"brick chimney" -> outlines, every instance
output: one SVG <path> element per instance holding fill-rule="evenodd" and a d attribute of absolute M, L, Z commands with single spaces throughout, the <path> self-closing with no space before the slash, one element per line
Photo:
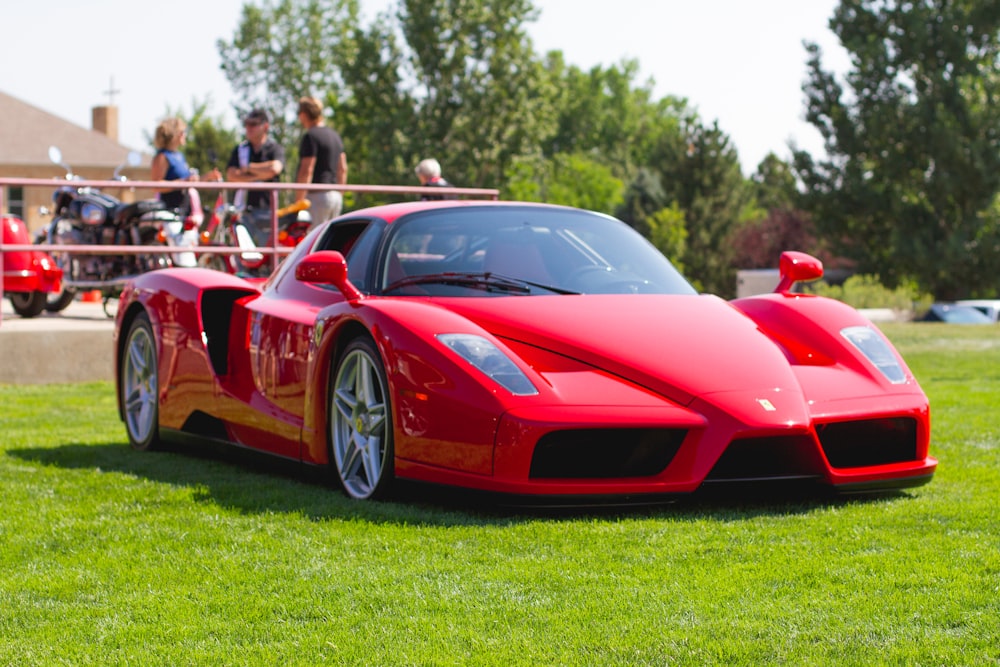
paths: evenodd
<path fill-rule="evenodd" d="M 92 129 L 104 134 L 114 141 L 118 142 L 118 107 L 111 105 L 92 107 Z"/>

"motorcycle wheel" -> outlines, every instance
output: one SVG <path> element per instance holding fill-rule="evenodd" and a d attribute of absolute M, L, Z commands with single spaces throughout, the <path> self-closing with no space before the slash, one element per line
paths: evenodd
<path fill-rule="evenodd" d="M 72 288 L 65 288 L 62 292 L 54 293 L 52 297 L 46 297 L 44 304 L 44 309 L 48 312 L 56 313 L 66 309 L 73 301 L 76 295 L 76 289 Z"/>
<path fill-rule="evenodd" d="M 45 292 L 35 291 L 37 292 L 12 292 L 8 294 L 12 307 L 15 313 L 23 318 L 30 318 L 35 317 L 44 311 L 46 307 L 47 296 Z"/>
<path fill-rule="evenodd" d="M 60 293 L 53 293 L 48 296 L 45 305 L 45 311 L 54 313 L 64 311 L 73 301 L 78 291 L 74 288 L 65 287 Z M 62 269 L 64 278 L 76 276 L 75 267 L 71 257 L 68 253 L 53 254 L 57 266 Z"/>

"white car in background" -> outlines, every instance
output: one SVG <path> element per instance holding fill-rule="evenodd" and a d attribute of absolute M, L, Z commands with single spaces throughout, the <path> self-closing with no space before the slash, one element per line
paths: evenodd
<path fill-rule="evenodd" d="M 996 324 L 1000 319 L 1000 299 L 974 299 L 970 300 L 959 300 L 954 303 L 961 305 L 970 306 L 982 312 L 990 318 Z"/>

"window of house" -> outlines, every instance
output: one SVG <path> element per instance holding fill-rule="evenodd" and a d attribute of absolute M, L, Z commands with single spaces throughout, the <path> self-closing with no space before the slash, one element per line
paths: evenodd
<path fill-rule="evenodd" d="M 6 212 L 10 215 L 24 219 L 23 187 L 17 187 L 10 187 L 6 189 L 4 200 L 6 207 Z"/>

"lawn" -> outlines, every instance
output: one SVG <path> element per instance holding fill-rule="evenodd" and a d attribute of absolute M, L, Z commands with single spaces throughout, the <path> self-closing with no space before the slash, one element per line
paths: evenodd
<path fill-rule="evenodd" d="M 1000 328 L 902 324 L 885 327 L 930 396 L 938 474 L 929 485 L 893 495 L 840 499 L 812 497 L 699 498 L 655 508 L 543 513 L 470 504 L 466 497 L 447 494 L 393 503 L 355 504 L 303 472 L 228 453 L 133 453 L 115 413 L 112 383 L 0 387 L 0 665 L 144 665 L 658 665 L 701 664 L 1000 665 L 1000 428 L 995 415 L 1000 399 Z"/>

